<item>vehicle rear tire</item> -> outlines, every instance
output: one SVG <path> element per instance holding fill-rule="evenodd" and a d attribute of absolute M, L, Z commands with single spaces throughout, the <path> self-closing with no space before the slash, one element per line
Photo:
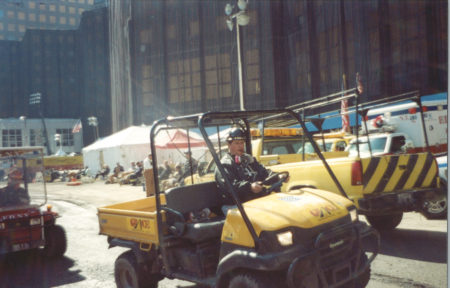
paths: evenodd
<path fill-rule="evenodd" d="M 145 274 L 139 266 L 133 251 L 130 250 L 123 253 L 116 259 L 115 264 L 115 269 L 114 273 L 115 277 L 115 281 L 118 288 L 157 288 L 159 279 L 155 280 L 155 279 L 151 280 L 151 276 Z"/>
<path fill-rule="evenodd" d="M 371 275 L 371 270 L 369 265 L 364 272 L 359 276 L 355 279 L 354 283 L 355 283 L 354 287 L 357 288 L 362 288 L 366 287 L 369 282 Z M 366 254 L 364 252 L 361 256 L 360 261 L 360 265 L 364 265 L 368 262 L 368 258 Z"/>
<path fill-rule="evenodd" d="M 447 183 L 441 180 L 441 186 L 440 195 L 437 196 L 433 199 L 424 201 L 423 205 L 423 209 L 420 214 L 424 215 L 427 219 L 444 219 L 447 215 L 447 205 L 448 207 L 447 198 Z"/>
<path fill-rule="evenodd" d="M 53 258 L 62 257 L 66 251 L 67 247 L 67 240 L 65 231 L 63 227 L 58 225 L 53 225 L 44 228 L 45 246 L 42 252 L 45 257 Z"/>
<path fill-rule="evenodd" d="M 229 283 L 228 288 L 276 288 L 280 286 L 267 276 L 262 273 L 252 272 L 243 272 L 235 274 L 231 279 Z"/>
<path fill-rule="evenodd" d="M 380 231 L 387 231 L 395 229 L 400 223 L 401 222 L 403 217 L 403 213 L 398 213 L 396 214 L 371 216 L 367 215 L 365 216 L 367 220 L 370 224 L 371 226 Z"/>

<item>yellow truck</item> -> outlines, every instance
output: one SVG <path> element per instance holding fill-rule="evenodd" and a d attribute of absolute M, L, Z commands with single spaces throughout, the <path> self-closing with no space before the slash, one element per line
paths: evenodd
<path fill-rule="evenodd" d="M 310 187 L 347 195 L 356 204 L 359 213 L 364 214 L 369 223 L 374 227 L 380 230 L 388 230 L 393 229 L 399 225 L 405 212 L 420 212 L 429 219 L 436 218 L 442 214 L 442 209 L 437 209 L 434 203 L 442 201 L 442 191 L 439 187 L 439 181 L 438 166 L 435 158 L 430 152 L 406 153 L 406 149 L 398 149 L 386 151 L 382 153 L 375 153 L 378 137 L 377 135 L 360 136 L 356 134 L 349 147 L 352 152 L 348 157 L 330 158 L 326 162 L 319 160 L 304 162 L 289 163 L 269 167 L 274 171 L 290 171 L 291 181 L 282 187 L 282 192 L 306 187 Z M 364 120 L 370 109 L 356 106 L 356 115 L 361 115 Z M 340 182 L 333 181 L 333 174 Z M 420 125 L 416 123 L 416 127 L 420 130 Z M 401 145 L 407 145 L 406 140 Z M 314 141 L 312 145 L 318 145 Z"/>
<path fill-rule="evenodd" d="M 251 129 L 252 143 L 252 155 L 262 164 L 266 166 L 295 162 L 318 159 L 318 157 L 308 139 L 302 136 L 302 129 L 298 128 L 288 128 L 279 127 L 275 128 L 264 128 L 264 137 L 261 137 L 261 131 L 258 129 Z M 324 134 L 317 134 L 312 137 L 317 143 L 325 158 L 345 157 L 349 154 L 345 150 L 352 136 L 344 133 L 326 133 Z"/>
<path fill-rule="evenodd" d="M 60 177 L 62 173 L 61 171 L 79 169 L 83 169 L 83 155 L 65 156 L 59 156 L 51 155 L 43 157 L 43 163 L 45 171 L 44 173 L 45 181 L 52 182 L 56 179 Z"/>
<path fill-rule="evenodd" d="M 301 121 L 298 115 L 289 110 L 211 112 L 180 117 L 165 118 L 155 122 L 150 130 L 151 148 L 153 159 L 154 195 L 143 199 L 98 208 L 100 234 L 106 235 L 110 247 L 124 247 L 128 249 L 115 260 L 114 273 L 117 287 L 157 287 L 159 281 L 165 278 L 185 280 L 209 287 L 226 288 L 251 287 L 257 288 L 340 287 L 365 287 L 370 279 L 370 265 L 378 253 L 379 236 L 376 230 L 359 221 L 356 208 L 351 201 L 337 194 L 313 188 L 305 188 L 279 193 L 275 193 L 282 184 L 282 179 L 267 187 L 264 196 L 244 203 L 240 201 L 229 179 L 225 177 L 228 195 L 236 205 L 223 214 L 223 193 L 214 181 L 176 187 L 161 191 L 157 172 L 158 160 L 154 139 L 163 130 L 198 126 L 220 172 L 225 175 L 224 169 L 206 132 L 207 125 L 238 125 L 244 129 L 247 137 L 246 153 L 251 154 L 250 143 L 250 125 L 259 118 L 279 115 Z M 279 177 L 276 173 L 264 181 L 269 183 Z"/>
<path fill-rule="evenodd" d="M 261 133 L 259 129 L 250 129 L 252 154 L 258 162 L 265 166 L 269 166 L 288 163 L 295 163 L 303 161 L 315 160 L 319 158 L 312 145 L 308 140 L 302 138 L 302 129 L 277 127 L 278 128 L 264 128 L 264 137 L 261 137 Z M 353 136 L 342 133 L 313 134 L 313 138 L 316 142 L 325 159 L 349 156 L 349 151 L 343 151 L 348 145 Z M 185 178 L 184 182 L 191 185 L 193 179 L 194 183 L 198 183 L 214 181 L 215 162 L 211 160 L 204 166 L 199 168 L 198 173 Z M 226 153 L 227 148 L 223 148 L 221 153 Z"/>

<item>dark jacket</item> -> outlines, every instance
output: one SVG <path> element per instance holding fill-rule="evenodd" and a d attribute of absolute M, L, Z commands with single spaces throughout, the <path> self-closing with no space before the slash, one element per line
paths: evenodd
<path fill-rule="evenodd" d="M 191 175 L 191 163 L 192 165 L 192 174 L 194 174 L 197 172 L 198 162 L 197 160 L 191 157 L 191 162 L 188 158 L 184 164 L 183 173 L 181 179 L 184 180 L 184 178 L 185 178 Z"/>
<path fill-rule="evenodd" d="M 236 157 L 228 153 L 220 160 L 225 170 L 226 176 L 229 179 L 241 202 L 245 202 L 262 196 L 264 194 L 258 193 L 251 192 L 251 183 L 265 180 L 272 172 L 261 164 L 252 156 L 247 154 L 242 155 L 239 160 L 235 160 Z M 224 204 L 234 204 L 234 203 L 225 183 L 224 177 L 216 167 L 215 174 L 215 178 L 224 199 Z"/>
<path fill-rule="evenodd" d="M 24 188 L 20 187 L 15 188 L 15 187 L 8 185 L 0 190 L 0 207 L 6 206 L 23 205 L 28 205 L 30 201 L 30 198 L 28 194 Z"/>

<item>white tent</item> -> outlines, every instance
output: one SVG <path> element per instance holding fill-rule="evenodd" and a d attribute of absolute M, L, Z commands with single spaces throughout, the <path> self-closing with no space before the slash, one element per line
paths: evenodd
<path fill-rule="evenodd" d="M 150 151 L 150 126 L 131 126 L 102 139 L 82 149 L 84 166 L 89 166 L 91 173 L 95 173 L 100 169 L 102 164 L 107 164 L 112 170 L 118 161 L 125 169 L 131 168 L 130 162 L 142 161 L 147 156 Z M 169 160 L 173 162 L 184 162 L 185 158 L 183 153 L 188 147 L 188 138 L 185 132 L 181 130 L 168 130 L 167 132 L 163 131 L 158 134 L 156 141 L 158 163 L 161 165 L 163 160 Z M 206 145 L 198 134 L 191 132 L 189 134 L 189 140 L 193 157 L 197 159 L 203 155 L 206 149 Z"/>

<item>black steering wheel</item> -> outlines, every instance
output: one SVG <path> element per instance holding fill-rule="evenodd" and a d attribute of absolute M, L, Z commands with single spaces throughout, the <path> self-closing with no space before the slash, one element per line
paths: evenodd
<path fill-rule="evenodd" d="M 262 185 L 270 185 L 270 187 L 266 188 L 264 186 L 264 189 L 263 193 L 267 195 L 281 187 L 283 183 L 289 176 L 289 172 L 288 171 L 284 171 L 282 172 L 278 172 L 271 175 L 262 182 Z M 271 184 L 275 179 L 279 179 L 275 183 Z M 279 176 L 282 175 L 287 175 L 283 178 L 280 178 Z"/>

